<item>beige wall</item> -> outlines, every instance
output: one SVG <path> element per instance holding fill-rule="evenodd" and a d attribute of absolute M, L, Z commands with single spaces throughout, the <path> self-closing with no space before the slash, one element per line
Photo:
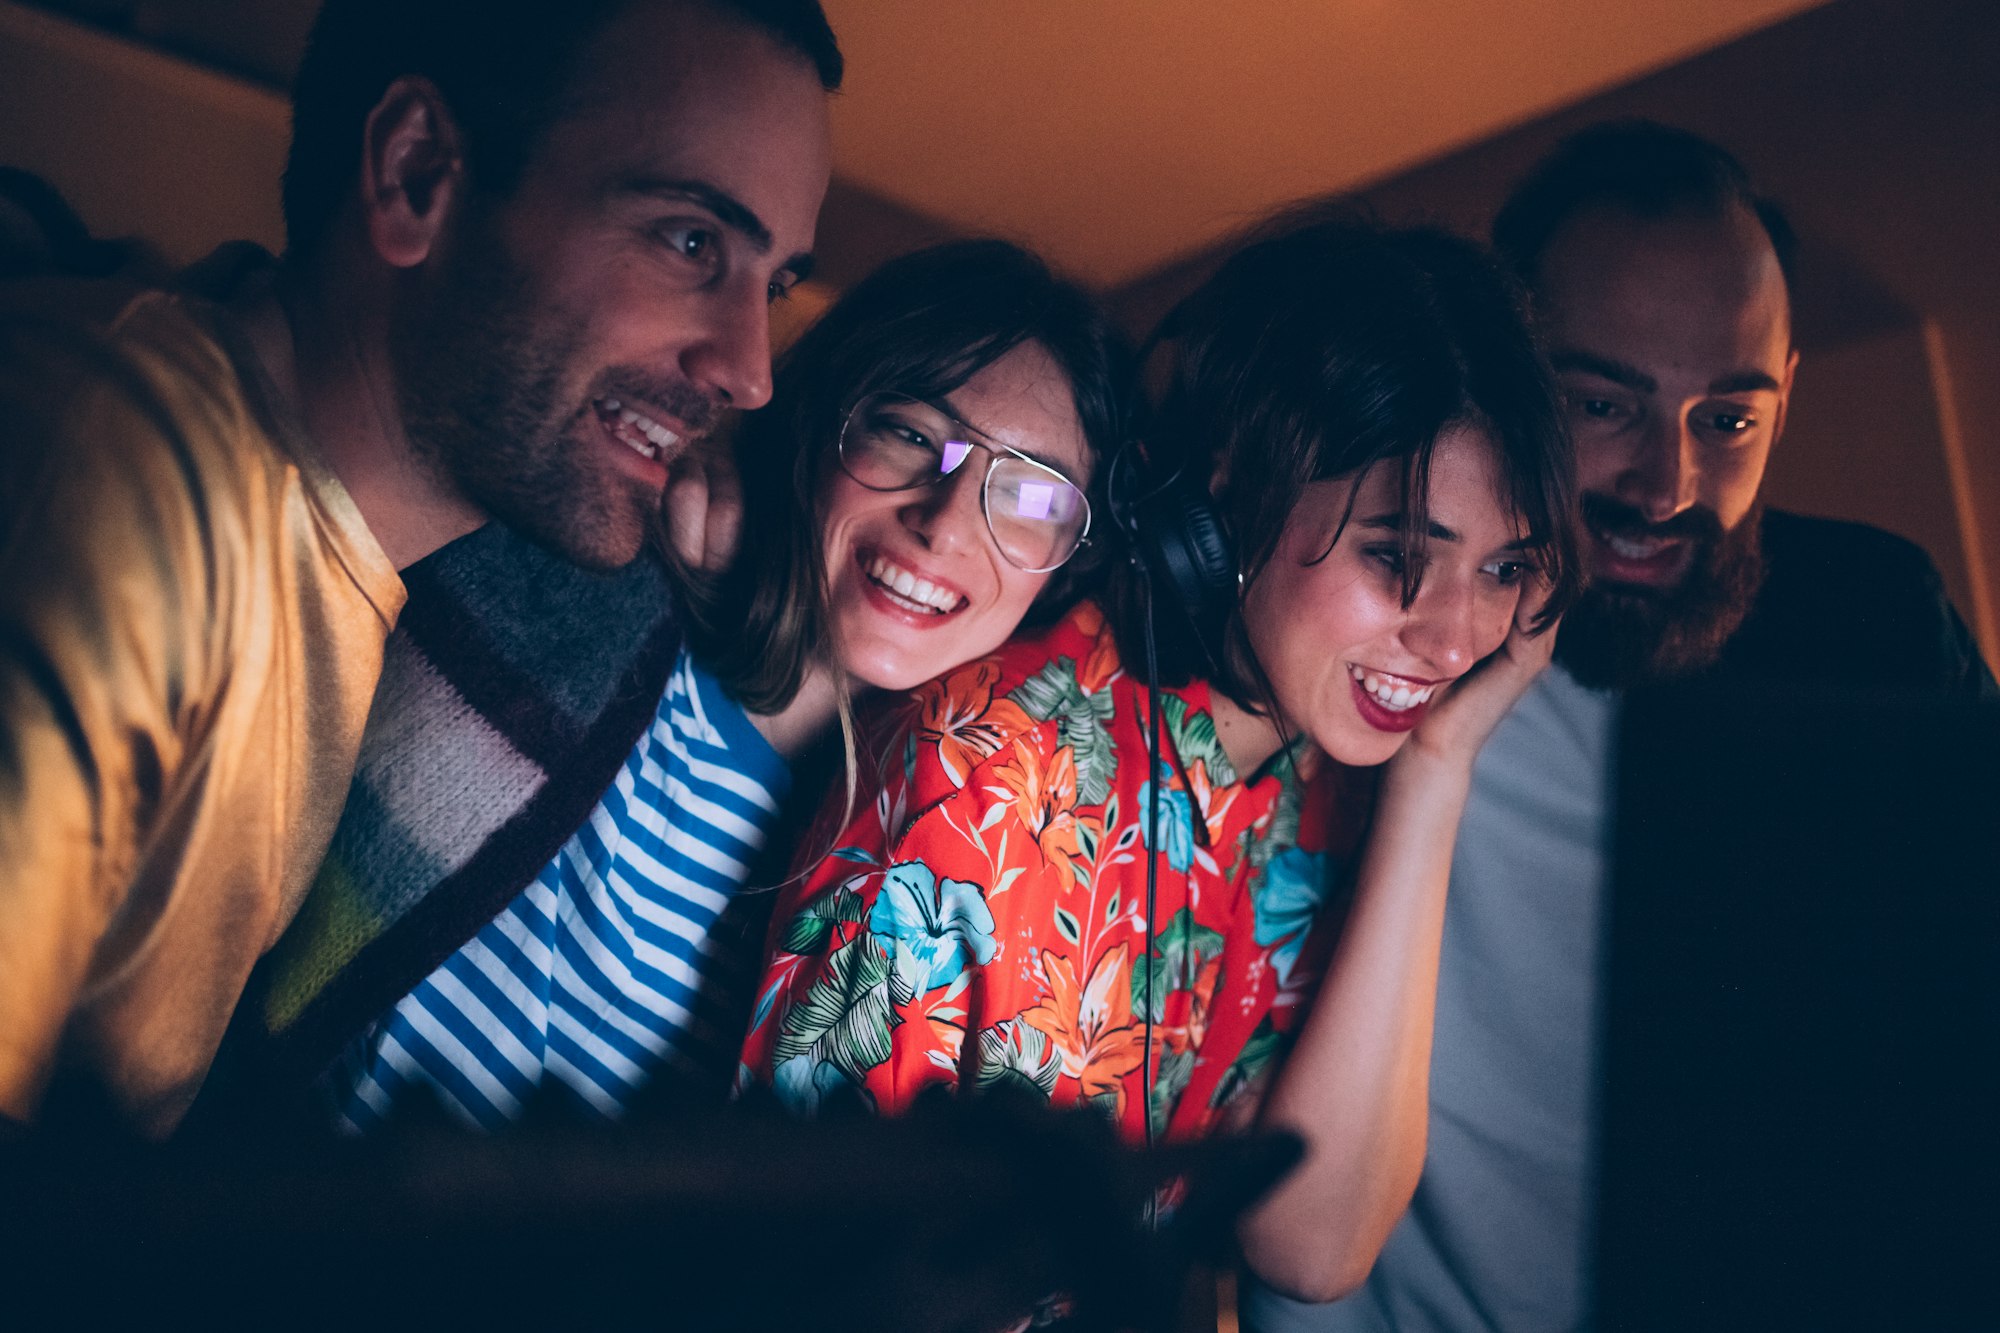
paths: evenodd
<path fill-rule="evenodd" d="M 1871 523 L 1922 541 L 1938 565 L 1956 606 L 1968 608 L 1973 596 L 1923 328 L 1912 324 L 1802 355 L 1786 437 L 1773 454 L 1766 482 L 1768 502 L 1782 508 Z"/>
<path fill-rule="evenodd" d="M 189 262 L 224 240 L 246 237 L 278 250 L 284 241 L 279 194 L 289 127 L 287 99 L 267 87 L 204 70 L 136 43 L 6 0 L 0 0 L 0 163 L 32 170 L 57 185 L 98 235 L 143 237 L 176 263 Z M 941 225 L 846 182 L 833 182 L 818 227 L 821 287 L 798 303 L 815 314 L 829 293 L 853 282 L 887 258 L 948 237 Z M 299 16 L 290 10 L 266 19 L 289 35 Z M 789 333 L 798 320 L 783 311 L 779 323 Z"/>
<path fill-rule="evenodd" d="M 289 124 L 286 100 L 267 90 L 187 65 L 16 4 L 0 3 L 0 162 L 34 171 L 58 186 L 98 235 L 144 237 L 175 263 L 191 261 L 222 240 L 244 236 L 276 249 L 284 240 L 278 197 Z"/>

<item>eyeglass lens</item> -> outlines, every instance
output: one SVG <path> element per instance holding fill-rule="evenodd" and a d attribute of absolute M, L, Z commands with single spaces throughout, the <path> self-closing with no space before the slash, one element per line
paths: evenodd
<path fill-rule="evenodd" d="M 891 395 L 874 395 L 856 405 L 843 429 L 839 448 L 843 468 L 859 483 L 874 490 L 891 491 L 930 485 L 957 471 L 976 448 L 964 427 L 930 404 Z M 1080 490 L 1055 470 L 982 442 L 991 459 L 984 482 L 983 507 L 989 530 L 1004 556 L 1019 568 L 1038 572 L 1058 566 L 1073 553 L 1088 525 L 1088 504 Z"/>

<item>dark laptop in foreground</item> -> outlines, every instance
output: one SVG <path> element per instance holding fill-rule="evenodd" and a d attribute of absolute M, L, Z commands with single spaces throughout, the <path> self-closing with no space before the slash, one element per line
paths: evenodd
<path fill-rule="evenodd" d="M 1595 1305 L 1604 1329 L 1948 1329 L 2000 1327 L 2000 1287 L 1990 1275 L 2000 1228 L 2000 777 L 2000 709 L 1831 692 L 1733 690 L 1634 695 L 1623 720 L 1609 939 Z"/>

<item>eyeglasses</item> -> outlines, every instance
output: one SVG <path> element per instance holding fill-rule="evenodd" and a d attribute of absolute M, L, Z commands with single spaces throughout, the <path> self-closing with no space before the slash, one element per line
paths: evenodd
<path fill-rule="evenodd" d="M 982 510 L 994 542 L 1007 562 L 1027 573 L 1045 573 L 1060 567 L 1086 542 L 1092 514 L 1085 494 L 1065 474 L 1005 444 L 986 437 L 931 404 L 886 391 L 866 396 L 853 407 L 842 427 L 838 450 L 841 467 L 860 486 L 882 493 L 928 487 L 955 473 L 976 448 L 990 455 L 982 490 Z"/>

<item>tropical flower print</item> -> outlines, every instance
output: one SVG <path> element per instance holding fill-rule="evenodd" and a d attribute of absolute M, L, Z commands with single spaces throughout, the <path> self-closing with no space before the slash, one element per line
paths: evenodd
<path fill-rule="evenodd" d="M 977 885 L 947 878 L 940 888 L 933 873 L 920 862 L 907 862 L 890 867 L 868 917 L 869 929 L 891 953 L 895 975 L 910 994 L 926 994 L 954 981 L 970 962 L 984 966 L 998 950 L 993 935 L 994 921 Z"/>
<path fill-rule="evenodd" d="M 1112 1097 L 1113 1112 L 1123 1112 L 1123 1078 L 1139 1065 L 1145 1054 L 1141 1029 L 1134 1023 L 1131 1009 L 1128 946 L 1121 942 L 1099 958 L 1087 985 L 1079 992 L 1072 961 L 1049 949 L 1040 952 L 1049 983 L 1049 995 L 1021 1015 L 1022 1021 L 1049 1036 L 1060 1056 L 1062 1075 L 1078 1081 L 1082 1098 Z"/>
<path fill-rule="evenodd" d="M 1007 1084 L 1023 1091 L 1032 1089 L 1045 1099 L 1051 1095 L 1062 1072 L 1062 1055 L 1045 1033 L 1026 1022 L 1025 1017 L 1006 1020 L 980 1033 L 975 1074 L 976 1087 L 985 1092 Z"/>
<path fill-rule="evenodd" d="M 1328 857 L 1292 847 L 1269 859 L 1255 902 L 1255 939 L 1258 944 L 1274 948 L 1271 959 L 1281 986 L 1288 984 L 1310 929 L 1327 898 Z"/>
<path fill-rule="evenodd" d="M 781 1104 L 794 1113 L 806 1117 L 817 1115 L 823 1108 L 828 1096 L 840 1090 L 851 1089 L 854 1085 L 833 1063 L 801 1054 L 786 1061 L 774 1070 L 773 1087 Z"/>
<path fill-rule="evenodd" d="M 1003 739 L 1025 729 L 1032 721 L 1014 701 L 993 697 L 1000 667 L 992 660 L 979 660 L 922 686 L 916 691 L 918 744 L 935 746 L 940 765 L 959 784 L 977 763 L 998 749 Z"/>
<path fill-rule="evenodd" d="M 1039 637 L 1020 639 L 866 718 L 860 753 L 884 757 L 850 807 L 844 790 L 829 796 L 835 852 L 780 893 L 758 1005 L 743 1055 L 742 1082 L 766 1085 L 800 1114 L 818 1113 L 840 1098 L 896 1114 L 935 1084 L 1097 1107 L 1130 1138 L 1197 1135 L 1246 1118 L 1296 1020 L 1326 950 L 1303 942 L 1321 939 L 1330 879 L 1348 860 L 1369 808 L 1370 778 L 1325 762 L 1301 778 L 1289 754 L 1240 777 L 1221 748 L 1202 683 L 1160 691 L 1162 754 L 1147 751 L 1148 691 L 1124 672 L 1100 612 L 1087 602 Z M 1147 803 L 1157 785 L 1162 811 L 1152 929 L 1147 922 Z"/>
<path fill-rule="evenodd" d="M 1194 808 L 1201 810 L 1210 843 L 1219 841 L 1227 822 L 1228 810 L 1241 789 L 1233 784 L 1219 785 L 1211 779 L 1206 759 L 1196 758 L 1188 766 L 1188 784 Z"/>
<path fill-rule="evenodd" d="M 1032 836 L 1044 862 L 1068 888 L 1075 883 L 1076 859 L 1081 853 L 1076 812 L 1076 768 L 1071 750 L 1059 747 L 1046 763 L 1034 749 L 1018 749 L 992 766 L 994 779 L 1014 798 L 1017 816 Z"/>
<path fill-rule="evenodd" d="M 1156 766 L 1162 785 L 1159 799 L 1158 844 L 1171 869 L 1185 873 L 1193 863 L 1195 842 L 1194 827 L 1194 804 L 1188 791 L 1172 787 L 1170 774 L 1165 763 Z M 1140 786 L 1134 812 L 1148 846 L 1152 845 L 1153 816 L 1152 812 L 1153 782 L 1146 782 Z"/>

